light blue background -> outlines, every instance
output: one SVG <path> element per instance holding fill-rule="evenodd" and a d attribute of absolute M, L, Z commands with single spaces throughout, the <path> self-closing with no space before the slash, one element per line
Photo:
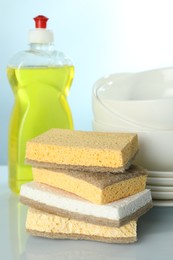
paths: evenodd
<path fill-rule="evenodd" d="M 61 50 L 72 58 L 75 66 L 75 78 L 70 92 L 69 99 L 74 121 L 75 129 L 88 130 L 92 130 L 92 109 L 91 104 L 92 88 L 95 81 L 106 74 L 117 72 L 121 72 L 138 71 L 161 67 L 173 66 L 173 0 L 48 0 L 31 0 L 27 1 L 21 0 L 0 0 L 0 63 L 0 164 L 7 164 L 8 123 L 13 104 L 13 95 L 6 77 L 6 67 L 11 56 L 21 50 L 27 49 L 27 38 L 28 30 L 34 27 L 33 17 L 42 14 L 50 18 L 48 24 L 48 28 L 54 30 L 56 49 Z"/>

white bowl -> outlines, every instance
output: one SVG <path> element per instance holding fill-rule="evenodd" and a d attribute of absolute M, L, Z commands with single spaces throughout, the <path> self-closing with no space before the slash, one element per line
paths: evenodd
<path fill-rule="evenodd" d="M 139 143 L 140 147 L 139 152 L 136 157 L 135 162 L 140 165 L 151 171 L 173 172 L 173 131 L 165 131 L 137 130 L 132 127 L 125 127 L 113 126 L 94 121 L 93 122 L 93 130 L 95 131 L 112 132 L 130 132 L 137 133 L 139 138 Z"/>
<path fill-rule="evenodd" d="M 109 109 L 103 104 L 101 102 L 96 96 L 93 96 L 92 108 L 93 112 L 94 119 L 98 122 L 102 122 L 101 123 L 125 128 L 126 127 L 132 127 L 137 130 L 142 129 L 148 130 L 153 129 L 153 130 L 155 129 L 153 125 L 151 123 L 149 127 L 144 127 L 143 123 L 131 121 L 129 118 L 125 118 L 125 117 L 119 114 L 114 112 Z"/>
<path fill-rule="evenodd" d="M 140 127 L 151 128 L 161 130 L 173 130 L 173 118 L 172 114 L 173 108 L 173 68 L 169 68 L 167 69 L 161 69 L 137 73 L 114 74 L 104 77 L 96 82 L 93 88 L 93 98 L 92 102 L 93 106 L 93 111 L 95 120 L 105 123 L 114 124 L 119 120 L 122 127 L 124 123 Z"/>

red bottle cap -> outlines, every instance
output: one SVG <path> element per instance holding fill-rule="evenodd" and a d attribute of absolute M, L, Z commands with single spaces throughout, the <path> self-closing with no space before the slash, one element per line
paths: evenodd
<path fill-rule="evenodd" d="M 34 18 L 33 18 L 35 22 L 35 28 L 41 28 L 45 29 L 47 25 L 48 18 L 42 15 L 40 15 L 38 16 Z"/>

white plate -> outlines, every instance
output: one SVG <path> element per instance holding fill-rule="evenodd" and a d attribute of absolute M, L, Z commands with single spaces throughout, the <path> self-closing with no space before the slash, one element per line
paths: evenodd
<path fill-rule="evenodd" d="M 173 187 L 171 186 L 159 186 L 147 185 L 147 189 L 151 189 L 149 190 L 153 191 L 168 192 L 173 192 Z"/>
<path fill-rule="evenodd" d="M 161 185 L 159 186 L 173 186 L 173 178 L 159 178 L 155 177 L 157 178 L 152 177 L 148 177 L 147 180 L 147 185 L 152 185 L 157 186 Z"/>
<path fill-rule="evenodd" d="M 148 176 L 151 177 L 156 177 L 169 178 L 173 178 L 173 172 L 169 172 L 165 171 L 167 172 L 159 171 L 152 171 L 148 170 Z"/>
<path fill-rule="evenodd" d="M 152 197 L 154 199 L 158 199 L 169 200 L 169 199 L 173 200 L 173 192 L 165 192 L 151 191 Z"/>
<path fill-rule="evenodd" d="M 154 206 L 167 207 L 173 207 L 173 200 L 153 200 L 153 204 Z"/>

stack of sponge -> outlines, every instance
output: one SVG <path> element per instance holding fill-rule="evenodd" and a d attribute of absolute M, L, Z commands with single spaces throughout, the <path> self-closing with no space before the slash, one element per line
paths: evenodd
<path fill-rule="evenodd" d="M 83 239 L 100 241 L 114 243 L 129 243 L 137 240 L 137 219 L 152 207 L 152 201 L 150 191 L 146 189 L 147 172 L 139 166 L 131 164 L 139 148 L 137 135 L 132 133 L 101 133 L 59 129 L 52 129 L 31 140 L 27 143 L 26 156 L 26 161 L 32 166 L 33 176 L 33 182 L 22 185 L 20 195 L 21 202 L 29 206 L 27 217 L 26 226 L 27 231 L 33 235 L 52 238 L 71 239 Z"/>

